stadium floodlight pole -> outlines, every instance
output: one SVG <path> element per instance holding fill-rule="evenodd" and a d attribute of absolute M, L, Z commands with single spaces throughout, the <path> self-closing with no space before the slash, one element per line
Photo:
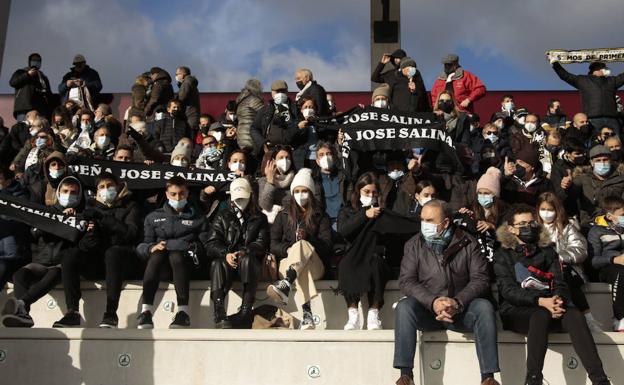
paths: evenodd
<path fill-rule="evenodd" d="M 0 76 L 2 73 L 2 68 L 4 52 L 5 45 L 6 41 L 6 37 L 8 28 L 9 16 L 11 5 L 11 0 L 0 1 Z"/>
<path fill-rule="evenodd" d="M 401 47 L 400 34 L 400 0 L 370 0 L 371 34 L 371 73 L 380 61 L 381 56 L 385 53 L 390 53 Z M 375 83 L 371 83 L 371 90 L 378 85 Z M 386 69 L 393 68 L 389 62 Z"/>

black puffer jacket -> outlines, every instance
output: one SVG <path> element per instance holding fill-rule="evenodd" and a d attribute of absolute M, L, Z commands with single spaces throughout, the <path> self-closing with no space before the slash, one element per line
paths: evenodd
<path fill-rule="evenodd" d="M 615 100 L 617 90 L 624 85 L 624 72 L 616 76 L 600 77 L 592 75 L 576 75 L 569 73 L 559 62 L 554 62 L 553 68 L 559 77 L 564 81 L 580 91 L 583 111 L 589 118 L 608 117 L 617 118 L 619 117 Z"/>
<path fill-rule="evenodd" d="M 233 208 L 230 207 L 219 212 L 214 219 L 208 231 L 201 234 L 200 238 L 209 259 L 225 258 L 225 254 L 239 251 L 245 249 L 250 257 L 259 261 L 267 252 L 269 245 L 269 227 L 266 216 L 259 212 L 254 214 L 244 213 L 244 223 L 241 224 Z"/>
<path fill-rule="evenodd" d="M 519 307 L 525 307 L 538 306 L 538 298 L 557 295 L 563 298 L 565 303 L 570 297 L 568 287 L 563 277 L 559 257 L 550 241 L 549 234 L 542 228 L 538 245 L 520 245 L 516 237 L 507 231 L 507 225 L 505 222 L 497 231 L 497 237 L 502 246 L 494 255 L 494 271 L 496 276 L 499 296 L 500 313 L 502 317 L 513 314 L 514 310 Z M 540 290 L 536 289 L 523 289 L 519 281 L 525 277 L 517 275 L 517 269 L 523 270 L 530 266 L 536 268 L 545 273 L 553 275 L 551 289 Z M 541 278 L 541 282 L 548 282 L 547 278 Z"/>
<path fill-rule="evenodd" d="M 185 138 L 191 138 L 191 134 L 190 129 L 183 117 L 173 116 L 165 112 L 163 119 L 159 120 L 155 123 L 155 127 L 154 140 L 158 149 L 162 152 L 170 153 L 174 149 L 180 139 Z"/>
<path fill-rule="evenodd" d="M 110 207 L 94 199 L 88 200 L 84 213 L 84 218 L 95 222 L 95 229 L 86 233 L 79 243 L 79 247 L 82 251 L 91 252 L 104 252 L 109 246 L 128 246 L 136 244 L 140 234 L 140 208 L 134 200 L 131 193 L 124 184 L 116 199 Z"/>
<path fill-rule="evenodd" d="M 325 213 L 320 211 L 314 213 L 314 225 L 308 229 L 302 221 L 301 226 L 305 233 L 305 240 L 310 242 L 321 259 L 326 260 L 331 256 L 332 250 L 332 242 L 331 229 L 329 219 Z M 296 223 L 290 225 L 288 219 L 288 207 L 279 212 L 271 228 L 271 242 L 270 251 L 279 259 L 283 259 L 287 257 L 287 249 L 291 247 L 296 241 L 296 232 L 297 228 Z M 301 222 L 301 217 L 297 219 Z"/>
<path fill-rule="evenodd" d="M 31 232 L 33 238 L 32 251 L 32 262 L 38 263 L 47 266 L 53 266 L 61 263 L 62 251 L 67 249 L 76 247 L 76 244 L 52 234 L 33 228 Z M 72 176 L 64 177 L 61 182 L 71 180 L 79 184 L 80 187 L 78 196 L 79 200 L 75 210 L 79 215 L 84 208 L 83 190 L 79 180 Z M 53 204 L 46 206 L 60 214 L 66 209 L 60 205 L 56 199 Z"/>
<path fill-rule="evenodd" d="M 44 116 L 48 116 L 50 112 L 49 100 L 51 95 L 51 91 L 49 81 L 46 75 L 42 72 L 38 70 L 38 75 L 32 76 L 28 74 L 29 68 L 27 67 L 14 72 L 9 82 L 10 86 L 15 88 L 14 117 L 21 113 L 25 113 L 31 110 L 36 110 Z"/>
<path fill-rule="evenodd" d="M 137 246 L 137 252 L 140 257 L 145 258 L 149 258 L 151 248 L 161 241 L 166 241 L 167 250 L 174 251 L 186 251 L 190 249 L 193 243 L 197 241 L 205 222 L 205 217 L 195 208 L 188 203 L 182 212 L 178 212 L 171 207 L 167 202 L 163 207 L 156 210 L 151 213 L 145 218 L 144 227 L 144 241 Z"/>

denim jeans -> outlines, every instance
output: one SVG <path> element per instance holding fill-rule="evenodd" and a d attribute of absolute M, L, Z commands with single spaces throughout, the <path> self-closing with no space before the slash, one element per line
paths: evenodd
<path fill-rule="evenodd" d="M 486 299 L 478 298 L 472 301 L 463 312 L 454 317 L 455 322 L 449 323 L 437 321 L 433 312 L 425 307 L 412 297 L 407 297 L 400 300 L 395 310 L 395 337 L 394 368 L 413 368 L 416 346 L 417 330 L 426 331 L 442 330 L 446 329 L 459 332 L 474 332 L 476 343 L 476 350 L 481 373 L 495 373 L 500 371 L 498 356 L 496 316 L 492 304 Z"/>

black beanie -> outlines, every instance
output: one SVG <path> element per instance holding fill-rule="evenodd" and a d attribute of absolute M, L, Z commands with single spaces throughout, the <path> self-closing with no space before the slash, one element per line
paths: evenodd
<path fill-rule="evenodd" d="M 600 70 L 606 68 L 606 64 L 602 62 L 594 61 L 596 62 L 592 62 L 589 66 L 589 74 L 591 74 L 595 71 Z"/>

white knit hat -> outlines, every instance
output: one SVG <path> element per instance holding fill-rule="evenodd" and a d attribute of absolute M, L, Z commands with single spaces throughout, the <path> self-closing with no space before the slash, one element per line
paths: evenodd
<path fill-rule="evenodd" d="M 308 168 L 301 168 L 297 173 L 293 179 L 290 186 L 290 191 L 292 195 L 294 189 L 301 186 L 307 188 L 310 192 L 314 193 L 315 189 L 315 185 L 314 181 L 312 177 L 312 170 Z"/>

